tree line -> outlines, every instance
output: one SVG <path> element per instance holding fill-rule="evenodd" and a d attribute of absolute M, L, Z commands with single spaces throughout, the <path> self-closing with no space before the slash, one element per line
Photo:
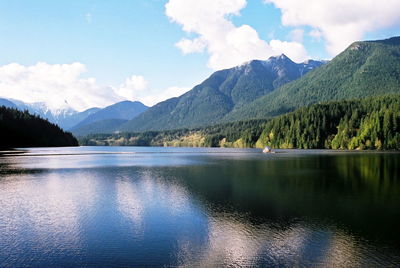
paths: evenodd
<path fill-rule="evenodd" d="M 81 145 L 119 145 L 142 146 L 181 146 L 204 147 L 260 147 L 269 146 L 273 148 L 327 149 L 371 149 L 400 150 L 400 95 L 389 95 L 377 97 L 321 103 L 302 108 L 290 113 L 270 119 L 249 120 L 211 126 L 202 128 L 161 131 L 152 131 L 133 133 L 97 134 L 89 135 L 80 139 Z"/>
<path fill-rule="evenodd" d="M 74 136 L 71 133 L 63 131 L 60 127 L 45 120 L 36 115 L 32 115 L 27 111 L 22 111 L 12 108 L 1 106 L 0 109 L 0 148 L 31 147 L 44 147 L 67 146 L 77 146 L 78 142 Z"/>
<path fill-rule="evenodd" d="M 265 127 L 257 143 L 260 146 L 268 145 L 274 148 L 329 149 L 375 149 L 400 150 L 400 95 L 387 96 L 375 97 L 358 100 L 351 100 L 331 102 L 313 105 L 273 119 L 266 123 Z"/>

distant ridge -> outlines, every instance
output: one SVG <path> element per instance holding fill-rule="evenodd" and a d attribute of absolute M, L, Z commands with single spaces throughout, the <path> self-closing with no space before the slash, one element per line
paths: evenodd
<path fill-rule="evenodd" d="M 76 136 L 83 136 L 91 134 L 103 133 L 104 134 L 108 133 L 112 133 L 117 130 L 117 128 L 128 121 L 129 120 L 119 119 L 107 119 L 103 120 L 97 121 L 72 129 L 72 133 Z"/>
<path fill-rule="evenodd" d="M 93 133 L 109 133 L 114 131 L 118 127 L 129 120 L 139 115 L 149 108 L 142 103 L 137 101 L 134 102 L 130 101 L 122 101 L 106 107 L 97 111 L 86 117 L 86 118 L 70 129 L 72 133 L 79 136 L 88 134 Z"/>

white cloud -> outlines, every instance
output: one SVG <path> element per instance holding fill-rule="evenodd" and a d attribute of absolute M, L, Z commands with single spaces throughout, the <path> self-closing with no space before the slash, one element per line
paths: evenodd
<path fill-rule="evenodd" d="M 73 109 L 80 110 L 96 106 L 104 106 L 123 99 L 114 92 L 111 87 L 97 85 L 95 78 L 82 78 L 81 76 L 86 70 L 85 66 L 78 62 L 70 64 L 55 64 L 53 65 L 42 62 L 40 62 L 35 65 L 30 66 L 26 66 L 16 63 L 0 66 L 0 97 L 17 99 L 26 102 L 44 102 L 52 109 L 56 109 L 64 107 L 67 101 Z"/>
<path fill-rule="evenodd" d="M 175 45 L 181 49 L 184 54 L 201 52 L 206 49 L 210 56 L 208 66 L 214 70 L 232 67 L 253 59 L 266 59 L 271 56 L 283 53 L 283 49 L 279 46 L 271 47 L 269 43 L 261 39 L 255 29 L 248 25 L 242 25 L 237 27 L 231 22 L 230 17 L 236 15 L 240 15 L 239 11 L 246 6 L 246 0 L 170 0 L 166 5 L 166 15 L 174 22 L 180 24 L 185 32 L 197 34 L 199 36 L 191 40 L 184 38 Z M 298 45 L 303 45 L 297 41 L 293 46 L 288 45 L 292 42 L 284 42 L 286 53 L 298 55 L 297 59 L 301 61 L 307 58 L 307 54 L 302 54 L 305 58 L 300 58 L 298 51 Z M 290 51 L 293 47 L 297 51 Z"/>
<path fill-rule="evenodd" d="M 169 87 L 165 90 L 153 89 L 150 87 L 148 81 L 146 81 L 144 77 L 139 75 L 134 75 L 126 79 L 124 83 L 117 88 L 114 89 L 115 92 L 124 98 L 130 100 L 137 100 L 149 106 L 151 106 L 159 102 L 170 98 L 179 96 L 191 89 L 188 87 L 176 87 L 178 86 Z"/>
<path fill-rule="evenodd" d="M 151 89 L 143 76 L 138 75 L 134 75 L 126 79 L 124 83 L 116 87 L 99 85 L 94 78 L 82 78 L 82 74 L 86 72 L 86 67 L 82 63 L 62 64 L 50 64 L 41 62 L 34 65 L 26 66 L 16 63 L 0 66 L 0 97 L 20 100 L 28 103 L 39 102 L 44 102 L 50 109 L 54 110 L 62 108 L 72 108 L 79 111 L 93 107 L 104 107 L 123 100 L 136 100 L 141 101 L 147 105 L 152 105 L 167 98 L 179 96 L 189 90 L 189 88 L 183 87 L 171 87 L 164 90 L 159 90 Z"/>
<path fill-rule="evenodd" d="M 400 24 L 400 15 L 399 17 L 400 4 L 400 0 L 384 0 L 380 1 L 372 0 L 310 0 L 306 1 L 296 0 L 265 0 L 265 2 L 274 4 L 277 8 L 281 9 L 282 15 L 282 24 L 285 26 L 293 26 L 297 27 L 307 25 L 315 29 L 309 33 L 312 36 L 318 38 L 322 35 L 326 42 L 327 49 L 332 55 L 336 55 L 353 42 L 362 39 L 365 33 L 391 26 Z"/>
<path fill-rule="evenodd" d="M 115 90 L 119 95 L 129 100 L 135 100 L 139 94 L 140 95 L 147 92 L 145 91 L 148 90 L 148 83 L 143 76 L 137 75 L 133 75 L 125 80 L 125 84 L 124 82 L 120 87 Z"/>
<path fill-rule="evenodd" d="M 290 58 L 291 59 L 296 62 L 300 62 L 307 58 L 308 58 L 307 53 L 307 52 L 302 44 L 297 42 L 289 42 L 277 40 L 271 40 L 269 44 L 271 48 L 275 51 L 280 51 Z"/>
<path fill-rule="evenodd" d="M 317 29 L 314 29 L 312 30 L 308 33 L 309 35 L 310 36 L 316 41 L 318 42 L 322 40 L 321 39 L 323 35 L 321 31 Z"/>
<path fill-rule="evenodd" d="M 288 38 L 293 41 L 298 43 L 302 43 L 303 42 L 304 30 L 302 29 L 295 29 L 289 32 L 291 33 L 288 34 Z"/>
<path fill-rule="evenodd" d="M 203 40 L 201 38 L 197 38 L 192 40 L 184 38 L 174 45 L 177 47 L 185 54 L 195 53 L 199 53 L 203 52 L 207 45 L 207 43 Z"/>
<path fill-rule="evenodd" d="M 162 91 L 150 90 L 147 93 L 140 96 L 138 98 L 140 101 L 147 105 L 153 105 L 160 102 L 170 98 L 177 97 L 185 93 L 191 89 L 190 87 L 184 87 L 172 86 Z"/>

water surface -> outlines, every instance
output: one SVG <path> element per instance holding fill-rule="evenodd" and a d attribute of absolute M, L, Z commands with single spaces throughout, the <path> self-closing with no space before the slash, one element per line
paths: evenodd
<path fill-rule="evenodd" d="M 130 266 L 184 266 L 189 267 L 238 266 L 252 266 L 375 267 L 400 265 L 400 153 L 357 153 L 314 150 L 306 151 L 299 150 L 279 151 L 275 154 L 262 154 L 256 149 L 163 148 L 129 147 L 80 147 L 76 148 L 32 148 L 16 152 L 3 152 L 0 157 L 0 267 L 88 266 L 97 267 Z"/>

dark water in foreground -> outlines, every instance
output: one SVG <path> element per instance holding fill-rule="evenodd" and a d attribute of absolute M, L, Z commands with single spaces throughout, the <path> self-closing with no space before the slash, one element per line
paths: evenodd
<path fill-rule="evenodd" d="M 20 155 L 0 155 L 0 267 L 32 266 L 36 267 L 87 266 L 99 267 L 128 266 L 185 266 L 189 267 L 238 266 L 262 266 L 365 267 L 400 266 L 400 153 L 350 153 L 322 151 L 281 151 L 275 154 L 265 155 L 254 149 L 212 149 L 105 147 L 80 147 L 82 148 L 31 149 Z"/>

